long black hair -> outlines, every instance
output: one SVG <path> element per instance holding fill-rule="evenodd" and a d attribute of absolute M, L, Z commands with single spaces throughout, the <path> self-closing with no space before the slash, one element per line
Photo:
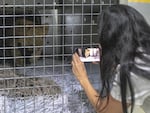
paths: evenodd
<path fill-rule="evenodd" d="M 102 47 L 102 53 L 100 65 L 101 70 L 102 88 L 100 94 L 100 99 L 105 98 L 104 93 L 107 98 L 110 94 L 111 88 L 111 83 L 110 81 L 112 80 L 116 73 L 116 68 L 119 63 L 120 67 L 120 90 L 122 102 L 123 112 L 127 113 L 127 102 L 126 97 L 127 87 L 129 87 L 130 94 L 131 98 L 131 112 L 133 111 L 134 103 L 134 87 L 132 87 L 132 82 L 130 78 L 130 72 L 133 71 L 139 75 L 143 76 L 149 79 L 150 79 L 150 73 L 145 72 L 142 70 L 137 70 L 134 60 L 136 56 L 143 58 L 142 57 L 140 53 L 136 51 L 138 47 L 144 48 L 143 49 L 145 53 L 150 55 L 150 27 L 147 23 L 144 18 L 138 11 L 131 7 L 126 5 L 112 5 L 107 8 L 101 12 L 98 20 L 99 22 L 99 30 L 98 28 L 100 43 Z M 150 60 L 146 59 L 144 59 L 145 61 L 150 63 Z"/>

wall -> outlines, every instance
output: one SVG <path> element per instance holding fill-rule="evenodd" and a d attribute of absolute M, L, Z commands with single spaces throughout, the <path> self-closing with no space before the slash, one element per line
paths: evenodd
<path fill-rule="evenodd" d="M 150 24 L 150 0 L 120 0 L 120 3 L 123 4 L 127 4 L 133 7 L 139 11 L 145 18 L 148 23 Z"/>

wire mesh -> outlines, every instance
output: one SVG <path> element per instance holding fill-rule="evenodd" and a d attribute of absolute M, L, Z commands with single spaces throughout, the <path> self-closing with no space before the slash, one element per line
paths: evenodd
<path fill-rule="evenodd" d="M 75 48 L 82 47 L 91 47 L 97 44 L 98 40 L 97 27 L 97 17 L 102 10 L 111 5 L 119 3 L 117 0 L 49 0 L 0 0 L 0 113 L 95 113 L 89 102 L 83 90 L 73 75 L 71 69 L 71 57 L 73 52 Z M 96 89 L 100 89 L 99 67 L 88 63 L 86 66 L 88 69 L 89 77 L 92 83 Z"/>

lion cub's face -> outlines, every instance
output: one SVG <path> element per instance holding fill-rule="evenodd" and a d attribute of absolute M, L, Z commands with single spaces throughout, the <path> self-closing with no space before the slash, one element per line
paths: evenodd
<path fill-rule="evenodd" d="M 31 62 L 32 64 L 34 57 L 36 62 L 39 59 L 42 52 L 42 48 L 44 39 L 43 38 L 46 33 L 47 35 L 48 30 L 48 26 L 38 25 L 33 25 L 35 24 L 31 21 L 30 20 L 18 19 L 17 21 L 16 19 L 15 26 L 16 24 L 15 30 L 15 34 L 16 38 L 15 41 L 15 45 L 16 49 L 15 50 L 15 56 L 29 56 L 32 58 L 29 58 L 24 61 L 24 59 L 22 58 L 16 59 L 16 65 L 21 65 L 21 67 L 24 63 L 25 61 L 25 64 L 30 64 Z"/>

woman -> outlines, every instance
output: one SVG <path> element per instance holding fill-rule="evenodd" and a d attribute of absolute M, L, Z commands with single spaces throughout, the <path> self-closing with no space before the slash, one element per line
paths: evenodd
<path fill-rule="evenodd" d="M 99 35 L 100 43 L 102 48 L 102 52 L 100 64 L 101 71 L 102 87 L 100 94 L 95 90 L 89 80 L 84 64 L 80 60 L 77 53 L 73 54 L 72 66 L 72 70 L 74 74 L 79 81 L 84 90 L 88 97 L 91 103 L 97 112 L 98 113 L 131 113 L 135 112 L 144 113 L 142 112 L 149 113 L 150 111 L 149 107 L 150 105 L 150 47 L 150 26 L 146 22 L 142 15 L 137 11 L 133 8 L 125 5 L 114 5 L 109 7 L 100 14 L 99 21 Z M 113 84 L 109 82 L 113 80 Z M 112 85 L 112 89 L 110 86 Z"/>

